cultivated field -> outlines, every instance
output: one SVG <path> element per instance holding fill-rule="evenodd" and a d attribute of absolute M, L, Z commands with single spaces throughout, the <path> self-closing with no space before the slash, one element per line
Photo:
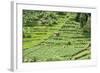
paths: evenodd
<path fill-rule="evenodd" d="M 81 60 L 90 59 L 91 57 L 91 38 L 90 34 L 91 32 L 89 28 L 85 28 L 89 26 L 90 28 L 90 24 L 89 20 L 85 21 L 84 20 L 84 18 L 79 21 L 76 21 L 76 17 L 80 14 L 79 13 L 65 12 L 57 12 L 37 11 L 33 11 L 33 14 L 32 11 L 24 10 L 23 13 L 24 24 L 23 29 L 23 62 L 35 62 L 52 61 L 59 61 L 76 60 Z M 35 20 L 36 18 L 35 19 L 34 15 L 39 14 L 39 13 L 43 16 L 38 15 L 35 17 L 38 17 L 37 20 Z M 82 27 L 81 27 L 82 21 L 85 22 L 87 23 Z M 32 20 L 28 22 L 29 19 L 27 19 L 29 18 Z M 43 17 L 45 22 L 44 24 L 43 22 Z M 82 14 L 80 15 L 84 14 L 83 15 L 87 13 L 80 13 Z M 32 22 L 32 24 L 29 23 Z M 50 24 L 50 25 L 47 24 L 51 23 Z M 38 22 L 34 22 L 36 21 L 37 21 Z M 26 19 L 26 23 L 25 21 Z M 32 17 L 33 16 L 33 19 Z M 48 19 L 45 19 L 46 18 Z"/>

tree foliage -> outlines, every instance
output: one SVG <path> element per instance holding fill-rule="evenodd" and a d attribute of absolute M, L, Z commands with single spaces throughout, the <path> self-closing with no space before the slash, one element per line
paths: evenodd
<path fill-rule="evenodd" d="M 78 22 L 80 22 L 80 27 L 83 28 L 83 31 L 86 32 L 90 33 L 91 27 L 91 14 L 89 13 L 77 13 L 76 20 Z"/>
<path fill-rule="evenodd" d="M 59 14 L 62 15 L 66 14 L 62 12 L 58 12 L 44 11 L 39 11 L 27 10 L 23 10 L 23 22 L 24 26 L 30 26 L 28 27 L 32 26 L 30 27 L 38 25 L 40 26 L 40 25 L 44 26 L 42 25 L 51 26 L 57 24 L 57 21 L 59 17 Z"/>

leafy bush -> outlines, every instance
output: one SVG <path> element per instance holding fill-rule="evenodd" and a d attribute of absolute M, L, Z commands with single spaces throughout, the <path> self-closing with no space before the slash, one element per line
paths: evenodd
<path fill-rule="evenodd" d="M 29 34 L 27 34 L 23 33 L 23 38 L 31 38 L 33 37 Z"/>

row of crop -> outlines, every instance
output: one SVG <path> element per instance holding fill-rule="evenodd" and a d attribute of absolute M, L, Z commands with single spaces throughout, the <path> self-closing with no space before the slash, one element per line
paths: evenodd
<path fill-rule="evenodd" d="M 90 49 L 83 49 L 83 50 L 78 51 L 78 52 L 76 51 L 76 53 L 74 53 L 75 52 L 75 50 L 72 50 L 73 53 L 75 54 L 73 54 L 71 55 L 69 54 L 69 55 L 62 55 L 60 56 L 60 55 L 58 55 L 59 57 L 58 59 L 55 58 L 55 59 L 54 58 L 45 58 L 45 56 L 44 57 L 45 59 L 41 59 L 41 55 L 44 55 L 42 54 L 40 55 L 39 54 L 37 56 L 39 56 L 40 58 L 36 57 L 36 54 L 35 53 L 39 53 L 38 51 L 42 51 L 43 54 L 43 50 L 44 50 L 44 54 L 46 53 L 48 53 L 49 55 L 51 54 L 49 54 L 50 53 L 50 51 L 46 51 L 46 50 L 51 50 L 54 51 L 55 49 L 54 48 L 53 45 L 51 47 L 50 46 L 42 45 L 42 44 L 40 46 L 38 45 L 37 49 L 34 47 L 34 50 L 33 49 L 28 49 L 28 50 L 26 50 L 27 52 L 26 56 L 28 56 L 29 57 L 30 53 L 33 55 L 33 57 L 30 56 L 31 58 L 29 59 L 29 61 L 31 61 L 34 62 L 34 59 L 32 60 L 32 58 L 36 57 L 35 60 L 37 62 L 37 61 L 54 61 L 54 60 L 76 60 L 85 57 L 85 56 L 90 55 Z M 60 45 L 58 47 L 59 49 L 62 49 L 59 47 Z M 64 52 L 64 54 L 65 54 L 65 52 L 67 53 L 67 51 Z M 30 52 L 28 53 L 28 51 Z M 61 52 L 62 54 L 63 52 Z M 89 58 L 90 56 L 88 56 Z M 28 60 L 26 62 L 28 62 Z M 49 48 L 47 49 L 47 48 Z M 53 48 L 51 49 L 51 48 Z M 68 58 L 66 59 L 66 58 Z M 55 46 L 55 45 L 54 45 Z M 67 47 L 68 48 L 68 47 Z M 74 47 L 73 48 L 74 48 Z M 65 48 L 66 49 L 66 48 Z M 64 50 L 64 49 L 63 50 Z M 59 51 L 58 51 L 59 52 Z M 38 59 L 37 58 L 38 58 Z M 86 58 L 87 59 L 87 58 Z M 26 60 L 26 59 L 25 59 Z M 31 60 L 30 59 L 31 59 Z"/>

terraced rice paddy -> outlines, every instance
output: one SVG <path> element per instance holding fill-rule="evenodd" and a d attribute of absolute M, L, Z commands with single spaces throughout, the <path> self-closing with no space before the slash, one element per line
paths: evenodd
<path fill-rule="evenodd" d="M 29 38 L 23 38 L 23 62 L 35 62 L 52 61 L 59 61 L 76 60 L 83 60 L 90 59 L 91 57 L 90 41 L 90 39 L 91 41 L 90 36 L 87 36 L 83 34 L 83 30 L 80 27 L 80 23 L 78 22 L 73 21 L 75 20 L 70 21 L 70 20 L 63 17 L 59 18 L 58 22 L 59 23 L 53 26 L 39 26 L 29 27 L 25 27 L 25 28 L 27 32 L 27 33 L 24 34 L 32 36 Z M 28 31 L 29 29 L 30 31 L 29 33 Z M 70 16 L 71 18 L 71 15 Z M 74 19 L 74 16 L 73 17 Z"/>

